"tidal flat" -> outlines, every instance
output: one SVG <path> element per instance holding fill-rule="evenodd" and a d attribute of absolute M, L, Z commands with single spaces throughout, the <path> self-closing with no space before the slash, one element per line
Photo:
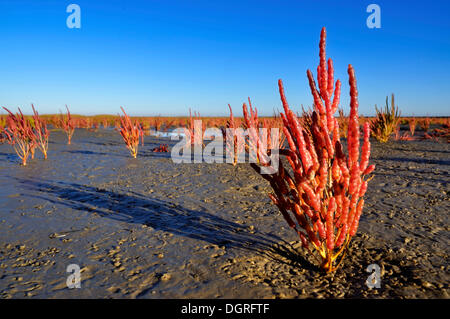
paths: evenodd
<path fill-rule="evenodd" d="M 297 235 L 288 226 L 267 195 L 271 186 L 247 164 L 174 164 L 169 153 L 157 153 L 150 151 L 161 144 L 168 144 L 170 149 L 176 142 L 167 138 L 146 136 L 144 146 L 140 147 L 137 159 L 132 159 L 117 131 L 100 129 L 96 132 L 77 129 L 69 146 L 62 131 L 51 131 L 48 159 L 44 161 L 37 150 L 36 158 L 23 167 L 10 145 L 0 144 L 0 298 L 364 298 L 449 298 L 449 278 L 450 144 L 431 141 L 392 141 L 383 145 L 373 140 L 371 162 L 377 166 L 365 197 L 366 204 L 357 234 L 352 241 L 343 264 L 334 274 L 324 275 L 317 269 L 315 262 L 301 246 Z M 67 267 L 72 264 L 80 265 L 81 273 L 81 289 L 68 289 L 66 282 L 68 276 Z M 370 264 L 379 264 L 381 271 L 381 288 L 369 289 L 365 283 L 370 274 L 366 270 Z"/>

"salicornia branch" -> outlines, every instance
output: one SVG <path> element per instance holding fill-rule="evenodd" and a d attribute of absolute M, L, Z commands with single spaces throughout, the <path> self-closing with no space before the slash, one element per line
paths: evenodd
<path fill-rule="evenodd" d="M 347 144 L 348 156 L 345 155 L 340 139 L 339 123 L 334 115 L 338 108 L 340 97 L 341 82 L 337 80 L 334 84 L 334 71 L 332 59 L 326 60 L 325 50 L 326 31 L 323 27 L 320 42 L 319 65 L 317 69 L 317 86 L 311 71 L 307 70 L 307 76 L 314 103 L 307 130 L 304 124 L 290 108 L 287 101 L 282 81 L 277 82 L 284 112 L 280 114 L 283 122 L 283 131 L 289 148 L 280 150 L 279 154 L 286 158 L 290 166 L 286 167 L 280 160 L 278 170 L 272 174 L 261 174 L 270 184 L 274 191 L 268 195 L 280 211 L 286 221 L 298 234 L 303 246 L 310 251 L 309 245 L 317 252 L 321 268 L 327 272 L 335 271 L 342 261 L 350 240 L 356 233 L 364 204 L 363 197 L 367 189 L 367 176 L 375 169 L 374 165 L 369 165 L 370 147 L 370 128 L 369 123 L 364 124 L 362 149 L 360 153 L 360 133 L 358 109 L 358 94 L 354 69 L 350 64 L 348 70 L 350 90 L 350 112 L 347 133 Z M 243 109 L 246 128 L 249 130 L 248 147 L 254 148 L 258 161 L 250 165 L 259 173 L 261 165 L 268 165 L 267 159 L 270 149 L 265 155 L 262 152 L 260 135 L 252 133 L 258 128 L 257 110 L 250 107 L 250 113 L 244 103 Z"/>

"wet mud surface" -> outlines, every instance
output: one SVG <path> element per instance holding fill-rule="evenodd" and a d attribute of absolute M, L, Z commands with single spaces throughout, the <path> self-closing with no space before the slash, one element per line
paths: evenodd
<path fill-rule="evenodd" d="M 334 275 L 324 275 L 319 272 L 310 256 L 300 247 L 298 239 L 267 196 L 271 186 L 246 164 L 174 164 L 169 153 L 155 153 L 150 150 L 162 144 L 173 146 L 176 142 L 166 138 L 147 137 L 136 159 L 131 158 L 118 133 L 112 130 L 88 131 L 79 128 L 73 136 L 72 145 L 66 145 L 65 137 L 61 131 L 51 131 L 48 160 L 43 160 L 40 153 L 24 167 L 19 165 L 19 161 L 9 144 L 0 145 L 0 298 L 318 298 L 449 298 L 449 278 L 450 144 L 427 141 L 390 142 L 383 145 L 372 141 L 372 161 L 377 167 L 365 197 L 366 203 L 358 232 L 352 242 L 343 265 Z M 69 264 L 77 264 L 81 269 L 81 289 L 68 289 L 66 283 Z M 365 283 L 370 274 L 365 269 L 371 264 L 379 265 L 381 272 L 381 288 L 369 289 Z"/>

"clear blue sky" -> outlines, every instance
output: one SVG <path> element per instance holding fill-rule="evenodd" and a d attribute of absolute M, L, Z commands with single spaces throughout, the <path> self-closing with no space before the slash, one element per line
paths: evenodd
<path fill-rule="evenodd" d="M 346 71 L 349 62 L 355 67 L 360 95 L 360 114 L 373 115 L 375 104 L 384 105 L 386 96 L 395 93 L 397 102 L 404 115 L 450 116 L 450 1 L 377 0 L 365 1 L 350 0 L 294 1 L 277 0 L 267 1 L 179 0 L 140 1 L 96 0 L 44 1 L 0 0 L 0 105 L 15 109 L 19 105 L 29 114 L 32 102 L 41 113 L 58 113 L 67 103 L 74 114 L 117 114 L 121 105 L 132 115 L 187 115 L 189 107 L 205 116 L 227 115 L 229 102 L 237 114 L 241 115 L 241 105 L 249 95 L 261 114 L 272 115 L 274 108 L 281 108 L 277 85 L 278 78 L 283 79 L 291 107 L 300 111 L 300 105 L 310 106 L 312 102 L 305 71 L 309 68 L 315 73 L 318 62 L 318 44 L 321 27 L 327 27 L 327 55 L 334 60 L 336 75 L 343 83 L 341 106 L 348 112 L 348 79 Z M 66 8 L 71 2 L 81 6 L 81 29 L 68 29 Z M 381 29 L 368 29 L 366 8 L 371 2 L 381 6 Z"/>

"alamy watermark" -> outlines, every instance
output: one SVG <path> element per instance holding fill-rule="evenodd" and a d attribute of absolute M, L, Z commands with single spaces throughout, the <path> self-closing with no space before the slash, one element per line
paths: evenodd
<path fill-rule="evenodd" d="M 66 12 L 71 14 L 67 17 L 66 22 L 67 27 L 71 29 L 75 28 L 80 29 L 81 27 L 81 9 L 79 5 L 75 4 L 69 4 L 66 9 Z"/>
<path fill-rule="evenodd" d="M 379 265 L 377 264 L 370 264 L 366 269 L 367 272 L 372 273 L 368 277 L 365 283 L 366 283 L 367 287 L 371 289 L 376 288 L 378 289 L 381 288 L 381 270 Z"/>
<path fill-rule="evenodd" d="M 67 266 L 66 272 L 72 274 L 67 277 L 66 284 L 69 289 L 80 288 L 81 288 L 81 271 L 79 265 L 75 264 L 71 264 Z"/>
<path fill-rule="evenodd" d="M 367 27 L 371 29 L 376 28 L 381 28 L 381 9 L 379 5 L 375 4 L 371 4 L 367 6 L 366 12 L 371 13 L 367 18 L 366 23 Z"/>

